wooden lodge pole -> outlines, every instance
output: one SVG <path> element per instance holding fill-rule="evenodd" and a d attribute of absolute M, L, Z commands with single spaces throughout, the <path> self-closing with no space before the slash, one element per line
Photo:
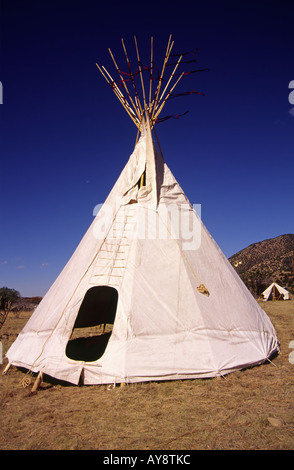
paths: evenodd
<path fill-rule="evenodd" d="M 140 123 L 139 125 L 138 119 L 135 113 L 129 105 L 126 100 L 126 99 L 122 93 L 118 88 L 116 84 L 113 80 L 112 78 L 105 68 L 103 66 L 103 71 L 97 63 L 95 64 L 107 82 L 111 87 L 117 97 L 123 106 L 126 111 L 133 121 L 135 125 L 139 128 Z M 107 73 L 108 77 L 106 75 Z"/>
<path fill-rule="evenodd" d="M 184 74 L 184 71 L 179 77 L 178 79 L 170 90 L 168 94 L 166 96 L 164 100 L 160 106 L 158 110 L 155 114 L 153 114 L 152 118 L 152 122 L 154 123 L 158 116 L 162 110 L 162 109 L 170 95 L 180 80 Z M 155 110 L 156 112 L 156 107 Z"/>
<path fill-rule="evenodd" d="M 151 53 L 150 70 L 150 77 L 149 94 L 149 112 L 151 108 L 152 96 L 152 89 L 153 71 L 153 35 L 151 38 Z"/>
<path fill-rule="evenodd" d="M 153 100 L 151 104 L 151 109 L 152 107 L 153 109 L 152 113 L 150 108 L 150 113 L 152 116 L 153 119 L 154 112 L 157 107 L 161 85 L 161 83 L 163 79 L 165 68 L 169 58 L 170 53 L 172 49 L 174 43 L 173 41 L 170 45 L 172 35 L 170 35 L 167 47 L 165 58 L 164 60 L 162 69 L 161 74 L 159 78 L 159 80 L 156 91 L 155 92 Z"/>
<path fill-rule="evenodd" d="M 139 119 L 140 121 L 140 116 L 139 112 L 134 103 L 131 96 L 124 79 L 122 76 L 117 64 L 114 57 L 112 52 L 110 48 L 109 47 L 109 52 L 113 61 L 117 71 L 119 75 L 125 89 L 132 105 L 134 109 L 137 113 Z"/>
<path fill-rule="evenodd" d="M 142 120 L 143 116 L 143 112 L 139 97 L 136 87 L 133 74 L 131 68 L 130 63 L 127 52 L 124 42 L 123 38 L 121 38 L 122 44 L 124 51 L 127 63 L 129 70 L 130 77 L 132 82 L 135 95 L 135 101 L 137 106 L 139 110 L 140 120 Z"/>
<path fill-rule="evenodd" d="M 147 106 L 145 92 L 144 83 L 142 74 L 142 70 L 140 58 L 139 53 L 136 36 L 134 36 L 136 50 L 138 62 L 140 75 L 142 90 L 144 105 L 144 109 L 146 112 Z"/>

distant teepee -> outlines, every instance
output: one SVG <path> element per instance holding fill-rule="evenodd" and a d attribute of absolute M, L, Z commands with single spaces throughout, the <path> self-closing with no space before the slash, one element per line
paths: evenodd
<path fill-rule="evenodd" d="M 116 83 L 104 67 L 97 66 L 141 134 L 133 152 L 105 202 L 71 258 L 7 353 L 9 363 L 39 374 L 44 374 L 73 383 L 97 384 L 213 377 L 265 362 L 279 348 L 276 333 L 268 317 L 256 302 L 206 229 L 163 159 L 162 154 L 153 141 L 152 131 L 166 102 L 184 73 L 176 74 L 184 54 L 176 55 L 177 59 L 170 77 L 164 80 L 173 45 L 170 36 L 161 71 L 155 79 L 152 38 L 150 67 L 143 68 L 135 38 L 138 68 L 132 72 L 125 45 L 122 41 L 129 72 L 123 73 L 119 68 L 110 50 L 119 78 Z M 141 94 L 135 80 L 139 80 Z"/>

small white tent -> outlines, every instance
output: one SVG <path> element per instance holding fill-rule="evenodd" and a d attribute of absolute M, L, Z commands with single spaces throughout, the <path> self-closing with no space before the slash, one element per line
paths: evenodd
<path fill-rule="evenodd" d="M 276 283 L 272 283 L 265 291 L 263 291 L 261 295 L 262 295 L 263 301 L 274 300 L 289 300 L 290 298 L 290 293 L 284 288 L 280 286 Z"/>
<path fill-rule="evenodd" d="M 136 107 L 132 110 L 125 108 L 141 132 L 141 136 L 117 182 L 73 255 L 7 353 L 8 363 L 73 383 L 96 384 L 214 377 L 264 362 L 279 349 L 277 336 L 271 321 L 252 296 L 204 226 L 168 167 L 152 139 L 151 129 L 154 125 L 160 104 L 157 92 L 151 105 L 147 106 L 144 98 L 144 114 Z M 71 335 L 102 324 L 112 325 L 112 331 L 98 332 L 76 339 Z M 111 87 L 121 101 L 121 93 L 112 81 Z M 167 57 L 172 49 L 169 41 Z M 105 69 L 101 69 L 108 80 Z"/>

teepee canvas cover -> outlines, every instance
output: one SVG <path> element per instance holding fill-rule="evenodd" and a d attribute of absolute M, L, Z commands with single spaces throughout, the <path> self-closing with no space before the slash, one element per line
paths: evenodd
<path fill-rule="evenodd" d="M 283 300 L 289 300 L 290 296 L 289 291 L 288 291 L 284 288 L 283 288 L 276 283 L 272 283 L 266 290 L 262 292 L 262 296 L 264 301 L 272 300 L 273 298 L 278 300 L 282 299 Z"/>
<path fill-rule="evenodd" d="M 213 377 L 265 362 L 278 348 L 277 336 L 269 318 L 256 302 L 204 226 L 163 159 L 152 138 L 152 115 L 149 111 L 139 123 L 141 135 L 130 158 L 101 209 L 71 258 L 7 353 L 9 363 L 76 384 L 82 379 L 84 384 L 101 384 L 158 380 Z M 113 325 L 112 332 L 79 339 L 78 349 L 71 335 L 75 330 L 102 324 Z"/>

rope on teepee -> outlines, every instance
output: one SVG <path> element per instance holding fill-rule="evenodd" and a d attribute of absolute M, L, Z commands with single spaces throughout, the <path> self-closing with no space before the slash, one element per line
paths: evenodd
<path fill-rule="evenodd" d="M 32 371 L 28 371 L 24 377 L 21 381 L 21 386 L 22 384 L 23 388 L 28 388 L 26 387 L 30 386 L 31 382 L 31 378 L 33 373 Z"/>

